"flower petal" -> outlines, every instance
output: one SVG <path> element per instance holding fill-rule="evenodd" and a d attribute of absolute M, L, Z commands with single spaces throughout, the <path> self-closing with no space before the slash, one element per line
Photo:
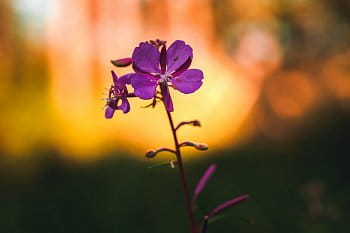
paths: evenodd
<path fill-rule="evenodd" d="M 200 88 L 202 84 L 203 74 L 202 70 L 196 69 L 189 69 L 180 75 L 180 76 L 173 78 L 172 83 L 175 89 L 176 89 L 185 94 L 189 94 L 194 92 Z"/>
<path fill-rule="evenodd" d="M 143 42 L 138 45 L 140 46 L 135 48 L 132 57 L 133 63 L 139 70 L 150 73 L 158 73 L 159 71 L 160 54 L 156 48 L 153 45 Z"/>
<path fill-rule="evenodd" d="M 156 89 L 158 84 L 158 79 L 151 75 L 145 74 L 134 73 L 131 77 L 131 84 L 134 89 L 134 94 L 142 99 L 150 99 L 154 97 L 156 93 Z"/>
<path fill-rule="evenodd" d="M 110 119 L 113 117 L 115 110 L 116 109 L 114 109 L 109 106 L 108 106 L 105 111 L 105 118 Z"/>
<path fill-rule="evenodd" d="M 111 72 L 114 84 L 117 85 L 118 81 L 118 78 L 114 71 L 112 70 Z"/>
<path fill-rule="evenodd" d="M 137 73 L 141 73 L 148 74 L 148 73 L 142 70 L 135 65 L 135 63 L 133 63 L 132 66 L 133 70 Z"/>
<path fill-rule="evenodd" d="M 122 98 L 122 100 L 121 98 L 122 102 L 120 106 L 118 106 L 118 109 L 123 111 L 124 114 L 129 112 L 130 110 L 130 104 L 127 98 Z"/>
<path fill-rule="evenodd" d="M 184 41 L 178 40 L 177 40 L 171 44 L 167 51 L 167 70 L 169 73 L 175 71 L 179 68 L 190 58 L 192 58 L 192 48 L 188 45 L 186 45 Z"/>
<path fill-rule="evenodd" d="M 169 89 L 167 83 L 161 83 L 160 87 L 161 89 L 162 94 L 165 105 L 168 112 L 172 112 L 174 111 L 173 104 L 170 94 Z"/>
<path fill-rule="evenodd" d="M 191 58 L 187 58 L 189 59 L 173 73 L 172 74 L 173 77 L 176 77 L 180 75 L 188 69 L 192 62 L 192 57 L 189 57 Z"/>
<path fill-rule="evenodd" d="M 130 74 L 126 74 L 120 77 L 119 77 L 118 81 L 123 84 L 125 84 L 123 85 L 129 84 L 131 83 L 131 79 L 134 73 L 128 73 Z"/>

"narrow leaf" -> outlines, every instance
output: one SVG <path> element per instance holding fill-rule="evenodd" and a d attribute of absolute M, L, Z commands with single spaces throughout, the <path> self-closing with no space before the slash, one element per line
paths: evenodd
<path fill-rule="evenodd" d="M 248 199 L 249 199 L 249 195 L 244 195 L 240 196 L 225 202 L 224 203 L 219 205 L 211 211 L 209 215 L 207 216 L 211 217 L 228 208 L 239 203 Z"/>
<path fill-rule="evenodd" d="M 200 194 L 210 178 L 215 171 L 216 170 L 216 166 L 217 165 L 213 164 L 209 166 L 209 167 L 204 173 L 197 185 L 195 189 L 192 201 L 192 205 L 194 205 L 199 195 Z"/>
<path fill-rule="evenodd" d="M 209 219 L 209 223 L 212 223 L 222 219 L 230 217 L 232 215 L 226 214 L 219 214 L 215 216 L 213 216 L 213 217 Z"/>
<path fill-rule="evenodd" d="M 224 214 L 220 214 L 216 215 L 209 219 L 209 224 L 226 218 L 234 218 L 239 220 L 245 223 L 249 224 L 253 224 L 253 219 L 249 219 L 239 216 L 235 216 L 228 214 L 222 213 Z"/>
<path fill-rule="evenodd" d="M 174 167 L 176 163 L 175 161 L 171 161 L 169 162 L 164 162 L 156 164 L 154 164 L 148 167 L 149 169 L 158 168 L 163 168 L 167 167 L 174 168 Z"/>

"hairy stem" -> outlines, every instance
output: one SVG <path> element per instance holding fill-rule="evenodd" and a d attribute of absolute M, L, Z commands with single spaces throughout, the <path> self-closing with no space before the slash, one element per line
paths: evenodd
<path fill-rule="evenodd" d="M 165 108 L 171 128 L 175 145 L 176 150 L 174 151 L 176 152 L 177 164 L 178 165 L 181 182 L 183 194 L 184 196 L 187 213 L 190 225 L 190 232 L 193 233 L 197 233 L 197 231 L 193 215 L 193 211 L 192 209 L 191 202 L 188 190 L 183 164 L 181 155 L 180 146 L 177 137 L 176 130 L 174 126 L 173 120 L 170 112 L 168 112 L 164 103 Z"/>

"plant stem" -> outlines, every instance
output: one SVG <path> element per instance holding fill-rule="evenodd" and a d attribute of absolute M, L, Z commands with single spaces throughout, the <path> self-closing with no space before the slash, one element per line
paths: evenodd
<path fill-rule="evenodd" d="M 177 137 L 176 130 L 174 126 L 173 120 L 170 112 L 167 111 L 165 103 L 164 104 L 165 108 L 171 128 L 175 145 L 176 150 L 175 151 L 176 153 L 177 163 L 179 170 L 181 181 L 182 189 L 184 196 L 186 208 L 190 226 L 190 232 L 193 233 L 197 233 L 196 227 L 193 215 L 193 211 L 192 208 L 189 194 L 186 180 L 185 173 L 182 161 L 181 153 L 180 148 Z"/>

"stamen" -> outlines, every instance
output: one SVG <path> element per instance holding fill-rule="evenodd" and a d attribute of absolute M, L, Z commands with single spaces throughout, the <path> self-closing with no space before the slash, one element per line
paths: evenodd
<path fill-rule="evenodd" d="M 172 80 L 172 76 L 170 74 L 164 73 L 166 74 L 159 74 L 160 78 L 160 82 L 170 82 Z"/>

